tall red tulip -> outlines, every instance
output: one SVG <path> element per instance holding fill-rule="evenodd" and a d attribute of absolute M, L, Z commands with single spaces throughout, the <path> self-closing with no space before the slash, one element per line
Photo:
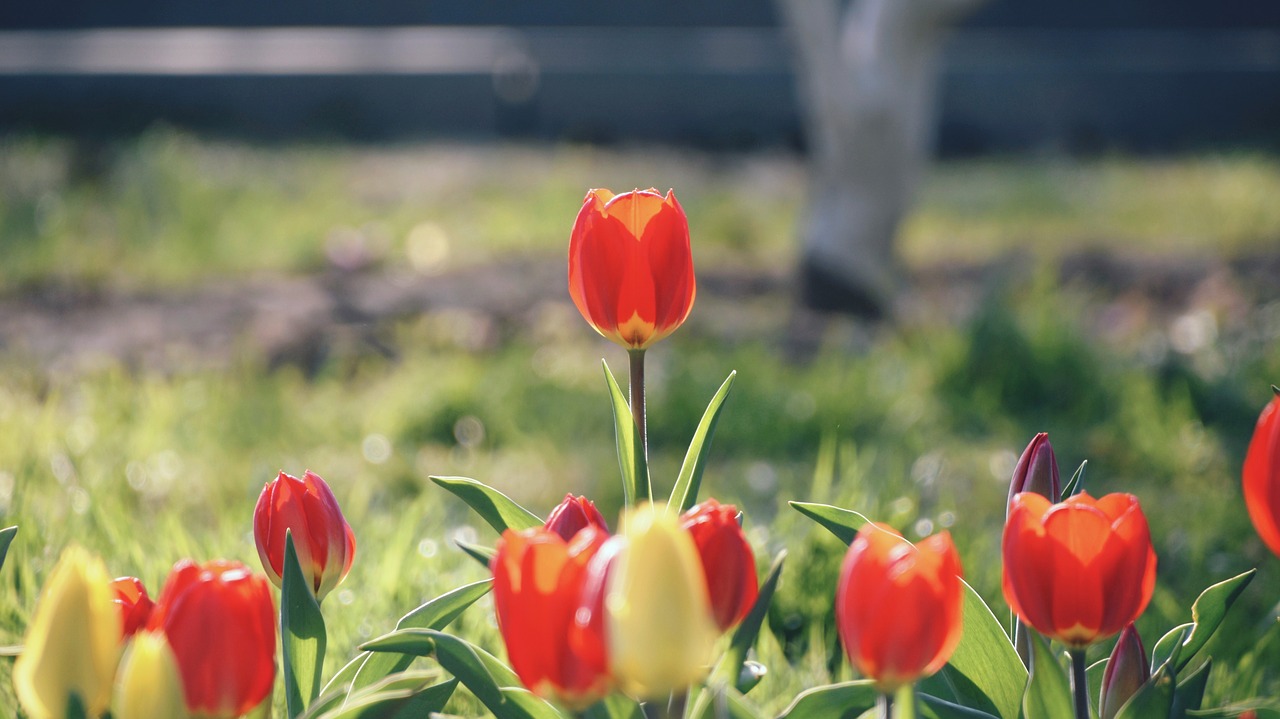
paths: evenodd
<path fill-rule="evenodd" d="M 187 707 L 194 714 L 213 719 L 229 719 L 242 716 L 262 703 L 270 694 L 275 676 L 276 630 L 274 605 L 269 584 L 262 575 L 254 574 L 243 563 L 218 560 L 199 565 L 184 559 L 174 566 L 148 622 L 147 630 L 163 630 L 173 651 L 182 678 Z"/>
<path fill-rule="evenodd" d="M 154 603 L 148 595 L 145 587 L 139 579 L 134 577 L 121 577 L 112 581 L 110 585 L 114 596 L 113 602 L 120 608 L 122 620 L 123 634 L 122 640 L 127 640 L 146 624 L 154 607 Z"/>
<path fill-rule="evenodd" d="M 936 672 L 944 666 L 960 641 L 962 626 L 963 585 L 961 560 L 947 531 L 932 536 L 913 546 L 887 525 L 869 522 L 860 529 L 845 557 L 836 594 L 836 619 L 840 637 L 850 661 L 865 675 L 873 679 L 882 692 L 891 692 L 903 685 Z"/>
<path fill-rule="evenodd" d="M 1037 493 L 1024 492 L 1013 497 L 1003 535 L 1003 594 L 1020 619 L 1043 634 L 1076 650 L 1116 633 L 1139 617 L 1149 603 L 1155 583 L 1156 559 L 1146 519 L 1136 497 L 1115 492 L 1096 500 L 1084 492 L 1056 505 Z"/>
<path fill-rule="evenodd" d="M 543 528 L 503 532 L 491 565 L 494 577 L 493 592 L 498 625 L 512 666 L 522 683 L 539 696 L 556 700 L 573 709 L 585 709 L 607 693 L 610 680 L 600 652 L 582 652 L 570 638 L 570 632 L 580 601 L 587 565 L 607 538 L 607 534 L 595 526 L 587 526 L 568 543 L 556 532 Z"/>
<path fill-rule="evenodd" d="M 583 496 L 575 497 L 571 494 L 566 494 L 564 500 L 552 510 L 544 524 L 544 528 L 556 533 L 567 542 L 571 541 L 577 532 L 588 526 L 595 526 L 607 534 L 608 528 L 606 521 L 592 501 Z"/>
<path fill-rule="evenodd" d="M 737 521 L 738 510 L 732 505 L 722 505 L 714 499 L 709 499 L 689 509 L 681 517 L 681 526 L 691 534 L 697 547 L 707 585 L 713 615 L 720 630 L 724 631 L 741 621 L 757 600 L 758 588 L 754 554 Z"/>
<path fill-rule="evenodd" d="M 281 471 L 277 478 L 265 486 L 258 500 L 254 515 L 254 535 L 262 564 L 272 582 L 278 586 L 282 586 L 286 531 L 290 530 L 302 572 L 310 579 L 317 599 L 322 599 L 343 580 L 351 568 L 355 552 L 355 538 L 331 490 L 322 478 L 308 470 L 301 480 Z"/>
<path fill-rule="evenodd" d="M 690 313 L 696 290 L 687 219 L 672 190 L 664 197 L 653 188 L 617 194 L 605 189 L 589 190 L 571 233 L 568 263 L 569 293 L 580 312 L 601 335 L 629 349 L 644 349 L 677 329 Z"/>
<path fill-rule="evenodd" d="M 1258 534 L 1272 551 L 1280 557 L 1280 395 L 1271 400 L 1263 410 L 1257 422 L 1246 456 L 1243 473 L 1243 492 L 1249 514 Z"/>

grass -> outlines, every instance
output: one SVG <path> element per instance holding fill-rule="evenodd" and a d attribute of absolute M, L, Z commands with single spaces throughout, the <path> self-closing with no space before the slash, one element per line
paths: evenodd
<path fill-rule="evenodd" d="M 1260 570 L 1217 649 L 1212 701 L 1280 693 L 1280 644 L 1271 607 L 1280 595 L 1280 561 L 1266 552 L 1245 519 L 1238 474 L 1252 424 L 1280 373 L 1274 298 L 1194 351 L 1149 352 L 1145 344 L 1108 341 L 1093 322 L 1099 301 L 1087 288 L 1058 286 L 1052 272 L 1034 272 L 1003 281 L 960 318 L 937 312 L 868 334 L 837 322 L 805 363 L 784 356 L 775 327 L 726 342 L 715 338 L 715 299 L 701 300 L 689 327 L 651 351 L 650 426 L 655 485 L 668 489 L 704 404 L 731 368 L 740 372 L 713 447 L 704 491 L 744 506 L 761 564 L 785 545 L 791 556 L 759 658 L 776 668 L 751 696 L 775 712 L 802 688 L 850 674 L 832 658 L 831 602 L 842 546 L 785 506 L 786 500 L 829 501 L 896 525 L 913 538 L 947 527 L 960 546 L 969 580 L 1003 617 L 998 558 L 1004 499 L 1014 460 L 1035 431 L 1049 430 L 1065 474 L 1087 458 L 1090 493 L 1130 491 L 1142 498 L 1156 538 L 1161 570 L 1156 597 L 1139 626 L 1149 648 L 1164 630 L 1189 619 L 1189 603 L 1206 585 L 1256 566 Z M 491 543 L 494 534 L 425 476 L 457 473 L 491 483 L 542 514 L 566 491 L 591 494 L 612 517 L 622 501 L 600 356 L 621 372 L 626 358 L 574 319 L 554 331 L 529 330 L 481 352 L 441 338 L 429 322 L 406 322 L 394 332 L 399 356 L 336 356 L 311 375 L 291 366 L 273 369 L 247 346 L 225 370 L 176 366 L 154 371 L 109 362 L 80 370 L 49 370 L 21 357 L 0 355 L 0 519 L 22 527 L 0 576 L 0 644 L 20 642 L 42 580 L 63 546 L 76 541 L 103 555 L 113 573 L 139 575 L 154 593 L 179 557 L 230 557 L 257 564 L 249 522 L 258 491 L 278 471 L 315 470 L 330 482 L 358 536 L 354 572 L 324 605 L 331 629 L 326 676 L 405 612 L 450 587 L 481 578 L 485 571 L 451 545 L 454 539 Z M 389 267 L 411 265 L 428 275 L 499 258 L 559 255 L 585 187 L 675 186 L 694 226 L 698 266 L 763 268 L 787 261 L 804 189 L 794 158 L 560 148 L 424 146 L 378 150 L 330 146 L 267 148 L 207 141 L 162 131 L 119 145 L 87 149 L 59 139 L 0 139 L 0 293 L 62 283 L 154 292 L 254 273 L 308 273 L 353 250 Z M 1043 265 L 1083 245 L 1135 253 L 1226 256 L 1269 250 L 1280 233 L 1280 160 L 1244 154 L 1153 161 L 1113 158 L 1084 162 L 1009 159 L 944 165 L 932 173 L 904 230 L 908 262 L 990 261 L 1011 250 L 1029 250 Z M 493 649 L 498 646 L 489 603 L 463 615 L 461 632 Z M 0 664 L 0 706 L 13 704 L 6 661 Z M 1151 319 L 1138 334 L 1164 337 L 1169 327 Z"/>

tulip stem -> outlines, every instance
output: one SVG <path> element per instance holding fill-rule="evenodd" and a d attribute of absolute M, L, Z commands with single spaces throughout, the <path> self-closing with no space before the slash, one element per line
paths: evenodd
<path fill-rule="evenodd" d="M 1086 658 L 1084 649 L 1073 649 L 1069 651 L 1072 664 L 1072 687 L 1074 696 L 1075 712 L 1077 719 L 1090 719 L 1090 708 L 1088 695 Z"/>
<path fill-rule="evenodd" d="M 645 349 L 632 349 L 628 351 L 630 375 L 630 407 L 637 430 L 639 448 L 647 464 L 648 457 L 647 444 L 647 423 L 646 416 L 644 363 Z M 638 481 L 636 501 L 643 501 L 648 500 L 653 496 L 649 478 L 647 476 Z"/>

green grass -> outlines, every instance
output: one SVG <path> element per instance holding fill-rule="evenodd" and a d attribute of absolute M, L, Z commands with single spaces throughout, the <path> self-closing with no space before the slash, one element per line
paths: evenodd
<path fill-rule="evenodd" d="M 703 491 L 744 506 L 762 567 L 784 545 L 791 555 L 760 657 L 776 668 L 752 696 L 777 711 L 800 689 L 850 673 L 829 661 L 831 604 L 842 546 L 786 507 L 786 500 L 828 501 L 894 524 L 913 537 L 947 527 L 958 541 L 970 582 L 1005 617 L 999 586 L 998 539 L 1012 462 L 1035 431 L 1049 431 L 1065 475 L 1087 458 L 1089 492 L 1130 491 L 1143 499 L 1161 562 L 1156 598 L 1139 625 L 1149 648 L 1165 629 L 1189 619 L 1189 603 L 1204 586 L 1255 566 L 1260 570 L 1217 649 L 1213 701 L 1280 692 L 1280 638 L 1248 657 L 1280 595 L 1280 561 L 1266 552 L 1245 518 L 1238 474 L 1252 424 L 1280 373 L 1276 325 L 1260 310 L 1244 328 L 1225 324 L 1217 341 L 1189 355 L 1104 340 L 1089 322 L 1098 299 L 1039 272 L 1003 282 L 960 322 L 932 313 L 865 337 L 836 322 L 812 359 L 789 361 L 778 345 L 782 320 L 758 320 L 759 334 L 716 340 L 715 300 L 701 302 L 689 327 L 651 351 L 650 425 L 655 485 L 668 490 L 703 406 L 731 368 L 740 372 L 715 440 Z M 155 593 L 176 559 L 226 557 L 257 564 L 249 523 L 257 493 L 279 471 L 314 470 L 330 482 L 355 530 L 359 546 L 353 574 L 324 604 L 331 630 L 326 676 L 405 612 L 452 586 L 482 578 L 484 570 L 451 545 L 454 538 L 492 542 L 494 534 L 426 476 L 458 473 L 493 484 L 541 514 L 566 491 L 591 494 L 614 517 L 621 495 L 600 356 L 621 372 L 625 355 L 574 320 L 557 332 L 528 331 L 484 352 L 450 343 L 424 322 L 407 322 L 395 332 L 398 357 L 336 355 L 311 376 L 289 366 L 273 370 L 247 346 L 226 369 L 99 367 L 54 371 L 0 354 L 0 522 L 22 526 L 0 578 L 0 645 L 20 642 L 40 585 L 61 548 L 75 541 L 103 555 L 112 573 L 139 575 Z M 64 140 L 0 139 L 0 292 L 56 282 L 159 290 L 254 273 L 302 273 L 324 268 L 326 247 L 355 242 L 383 265 L 435 272 L 506 257 L 559 255 L 585 187 L 674 186 L 691 217 L 700 268 L 767 267 L 787 260 L 804 192 L 795 159 L 559 148 L 429 146 L 374 150 L 339 147 L 256 148 L 158 132 L 85 159 Z M 1148 161 L 1113 159 L 1086 162 L 1001 160 L 944 165 L 932 173 L 906 229 L 904 253 L 916 265 L 931 257 L 980 262 L 1024 247 L 1045 263 L 1082 244 L 1147 254 L 1167 245 L 1186 255 L 1254 252 L 1269 247 L 1280 231 L 1280 160 L 1252 155 Z M 497 651 L 490 603 L 466 613 L 460 631 Z M 0 706 L 12 706 L 8 659 L 0 662 Z"/>

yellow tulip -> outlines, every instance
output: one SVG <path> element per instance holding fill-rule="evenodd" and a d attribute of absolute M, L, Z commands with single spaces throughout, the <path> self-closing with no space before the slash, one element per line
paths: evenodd
<path fill-rule="evenodd" d="M 117 681 L 114 714 L 115 719 L 185 719 L 189 716 L 186 709 L 181 678 L 175 656 L 162 631 L 144 632 L 136 635 L 122 660 Z"/>
<path fill-rule="evenodd" d="M 698 551 L 692 537 L 680 525 L 677 517 L 651 504 L 643 504 L 623 518 L 623 536 L 625 541 L 609 578 L 605 601 L 610 666 L 626 692 L 645 698 L 656 698 L 700 680 L 707 671 L 718 632 L 713 618 Z"/>
<path fill-rule="evenodd" d="M 25 648 L 13 667 L 13 680 L 19 702 L 32 719 L 64 719 L 70 695 L 77 694 L 89 717 L 97 717 L 107 711 L 122 633 L 120 610 L 114 603 L 110 577 L 101 561 L 81 548 L 73 547 L 65 550 L 47 580 L 25 639 Z"/>

